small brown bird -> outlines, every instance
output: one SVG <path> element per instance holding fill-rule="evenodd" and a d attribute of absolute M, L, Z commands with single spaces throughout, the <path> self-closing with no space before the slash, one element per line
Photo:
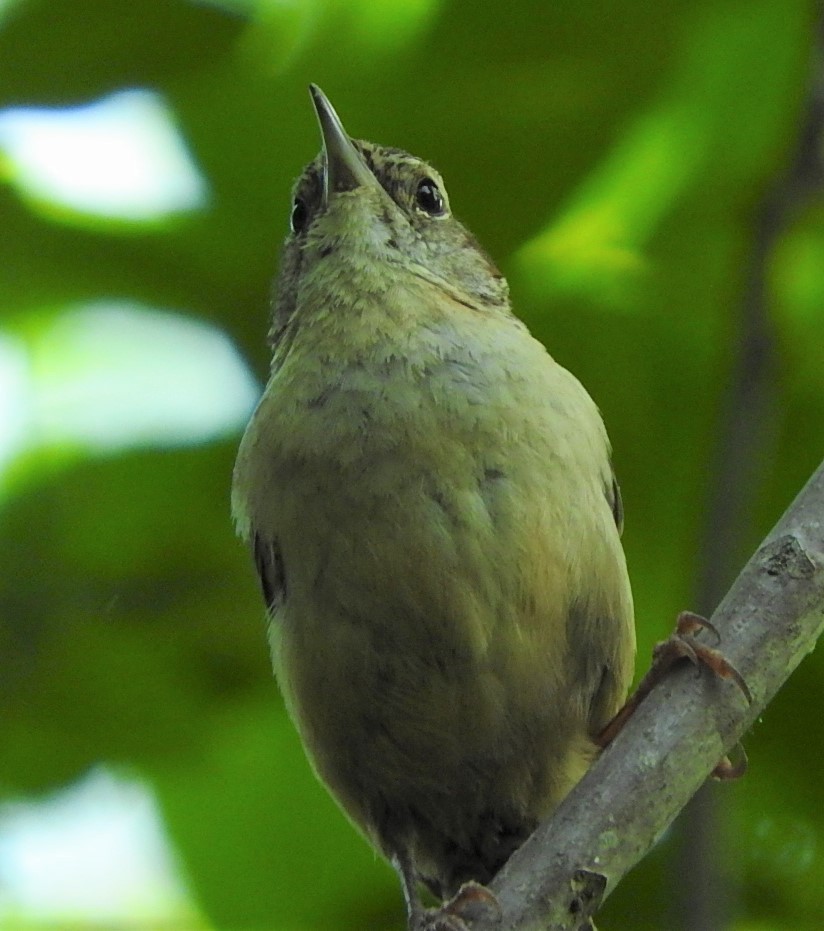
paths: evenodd
<path fill-rule="evenodd" d="M 233 509 L 240 532 L 252 547 L 268 611 L 275 669 L 288 706 L 316 771 L 354 823 L 395 866 L 403 883 L 411 928 L 463 928 L 461 885 L 488 882 L 536 826 L 577 782 L 599 752 L 595 738 L 620 707 L 631 679 L 635 644 L 631 593 L 620 539 L 622 508 L 605 431 L 596 406 L 580 383 L 553 359 L 511 312 L 506 281 L 466 229 L 453 217 L 442 179 L 431 166 L 405 152 L 350 139 L 325 95 L 311 86 L 324 146 L 296 183 L 269 334 L 273 355 L 270 379 L 241 443 L 234 474 Z M 440 899 L 455 898 L 438 910 L 424 910 L 417 885 L 422 882 Z"/>

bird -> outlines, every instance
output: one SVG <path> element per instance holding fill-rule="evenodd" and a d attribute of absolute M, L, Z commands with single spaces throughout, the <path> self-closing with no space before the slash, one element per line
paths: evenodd
<path fill-rule="evenodd" d="M 351 821 L 396 869 L 404 893 L 409 929 L 466 929 L 486 886 L 518 847 L 576 784 L 600 752 L 598 736 L 623 703 L 634 671 L 635 639 L 632 595 L 622 543 L 623 507 L 600 410 L 579 381 L 555 360 L 512 311 L 507 282 L 490 257 L 453 214 L 443 179 L 430 164 L 400 149 L 351 138 L 322 90 L 309 85 L 323 147 L 294 184 L 290 220 L 271 307 L 269 379 L 240 443 L 233 475 L 232 508 L 237 530 L 251 549 L 264 597 L 274 672 L 313 769 Z M 426 888 L 441 904 L 424 906 Z"/>

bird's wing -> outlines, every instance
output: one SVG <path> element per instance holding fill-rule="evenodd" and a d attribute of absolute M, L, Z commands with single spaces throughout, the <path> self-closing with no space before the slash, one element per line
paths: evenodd
<path fill-rule="evenodd" d="M 615 522 L 619 535 L 622 535 L 624 524 L 624 510 L 620 488 L 613 470 L 612 475 L 611 487 L 605 488 L 605 494 L 610 505 Z"/>
<path fill-rule="evenodd" d="M 272 614 L 285 600 L 287 591 L 285 574 L 282 555 L 276 541 L 268 540 L 255 531 L 253 535 L 253 551 L 255 564 L 259 578 L 263 595 L 268 611 Z"/>

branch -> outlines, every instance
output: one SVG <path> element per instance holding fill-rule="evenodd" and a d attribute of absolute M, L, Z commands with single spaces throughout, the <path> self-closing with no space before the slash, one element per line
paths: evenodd
<path fill-rule="evenodd" d="M 501 931 L 567 931 L 584 926 L 624 875 L 649 851 L 723 756 L 738 742 L 807 653 L 811 652 L 824 626 L 824 462 L 750 560 L 711 619 L 722 635 L 724 654 L 743 675 L 753 694 L 753 704 L 747 705 L 736 685 L 688 665 L 677 669 L 645 699 L 627 725 L 554 814 L 515 853 L 491 885 L 503 912 Z"/>

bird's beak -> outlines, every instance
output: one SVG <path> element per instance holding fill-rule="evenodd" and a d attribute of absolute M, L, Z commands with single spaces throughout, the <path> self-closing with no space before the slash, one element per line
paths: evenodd
<path fill-rule="evenodd" d="M 336 112 L 326 96 L 316 84 L 310 84 L 309 88 L 320 127 L 323 144 L 325 168 L 324 175 L 323 206 L 327 207 L 331 193 L 349 190 L 363 186 L 379 186 L 378 182 L 347 134 Z"/>

